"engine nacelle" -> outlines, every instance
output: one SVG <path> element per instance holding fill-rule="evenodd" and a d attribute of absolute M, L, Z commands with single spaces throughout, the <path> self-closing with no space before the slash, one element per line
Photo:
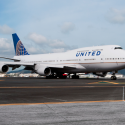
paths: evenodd
<path fill-rule="evenodd" d="M 0 73 L 6 73 L 9 69 L 8 65 L 0 64 Z"/>
<path fill-rule="evenodd" d="M 108 72 L 93 72 L 93 74 L 98 76 L 105 77 L 107 73 Z"/>
<path fill-rule="evenodd" d="M 51 75 L 51 69 L 45 65 L 40 64 L 36 64 L 38 65 L 35 65 L 35 72 L 42 76 L 47 76 Z"/>

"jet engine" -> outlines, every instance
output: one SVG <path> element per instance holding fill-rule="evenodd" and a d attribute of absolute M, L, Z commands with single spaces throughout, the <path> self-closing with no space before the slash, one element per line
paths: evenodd
<path fill-rule="evenodd" d="M 98 76 L 105 77 L 107 73 L 108 72 L 93 72 L 93 74 Z"/>
<path fill-rule="evenodd" d="M 0 64 L 0 73 L 6 73 L 7 72 L 9 68 L 8 65 Z"/>
<path fill-rule="evenodd" d="M 47 76 L 51 75 L 51 69 L 45 65 L 44 65 L 39 64 L 35 65 L 35 72 L 42 76 Z"/>

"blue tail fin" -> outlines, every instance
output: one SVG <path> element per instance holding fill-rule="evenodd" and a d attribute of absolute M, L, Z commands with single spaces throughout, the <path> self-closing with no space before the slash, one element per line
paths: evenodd
<path fill-rule="evenodd" d="M 16 33 L 15 33 L 13 34 L 12 35 L 13 41 L 15 50 L 15 54 L 16 56 L 25 55 L 29 55 L 27 51 L 22 43 Z"/>

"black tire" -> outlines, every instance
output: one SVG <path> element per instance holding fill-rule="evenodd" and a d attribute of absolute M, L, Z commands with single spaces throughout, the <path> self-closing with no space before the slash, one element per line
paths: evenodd
<path fill-rule="evenodd" d="M 111 80 L 116 80 L 118 78 L 115 76 L 111 76 Z"/>
<path fill-rule="evenodd" d="M 78 75 L 74 75 L 73 74 L 72 79 L 79 79 L 79 76 Z"/>
<path fill-rule="evenodd" d="M 115 75 L 113 80 L 116 80 L 117 79 Z"/>
<path fill-rule="evenodd" d="M 66 79 L 68 77 L 66 76 L 59 76 L 60 79 Z"/>
<path fill-rule="evenodd" d="M 113 80 L 113 76 L 111 76 L 111 80 Z"/>
<path fill-rule="evenodd" d="M 46 76 L 46 79 L 50 79 L 50 76 Z"/>
<path fill-rule="evenodd" d="M 79 76 L 77 74 L 76 79 L 79 79 Z"/>
<path fill-rule="evenodd" d="M 72 75 L 72 79 L 75 79 L 75 75 Z"/>

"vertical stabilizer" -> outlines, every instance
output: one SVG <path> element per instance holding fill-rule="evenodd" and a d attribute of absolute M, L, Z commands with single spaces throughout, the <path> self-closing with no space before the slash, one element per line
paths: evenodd
<path fill-rule="evenodd" d="M 12 36 L 14 45 L 15 53 L 16 56 L 25 55 L 29 55 L 27 51 L 22 43 L 16 33 L 12 34 Z"/>

